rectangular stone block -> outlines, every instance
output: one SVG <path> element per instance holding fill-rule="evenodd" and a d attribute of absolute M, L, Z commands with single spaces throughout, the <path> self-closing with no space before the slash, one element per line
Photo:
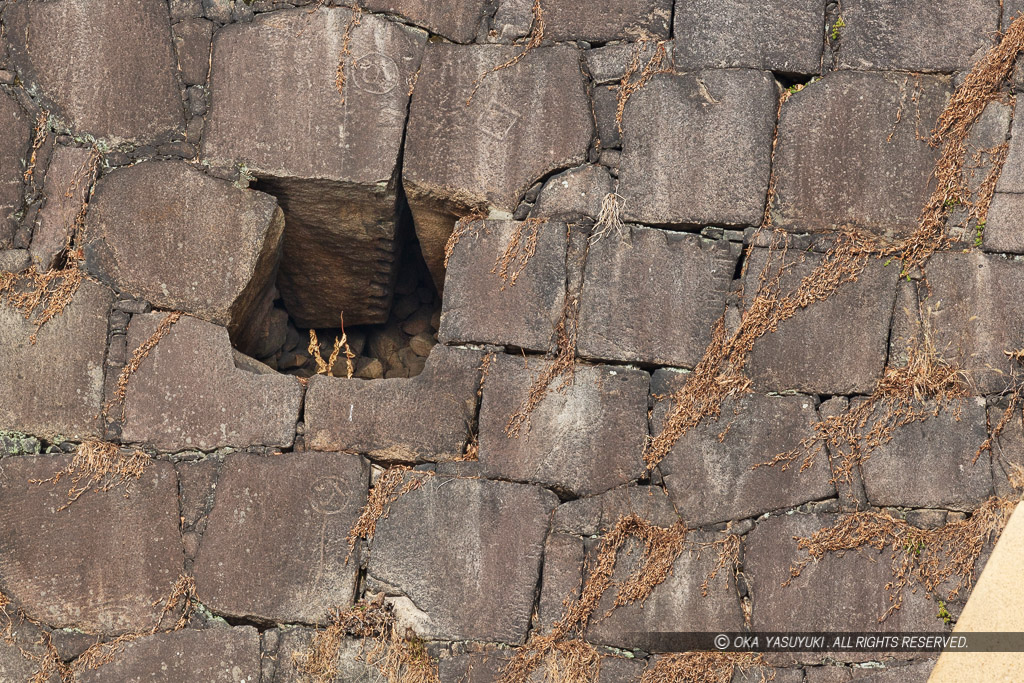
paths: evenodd
<path fill-rule="evenodd" d="M 769 72 L 746 70 L 709 70 L 686 74 L 662 74 L 654 77 L 628 100 L 623 115 L 619 194 L 624 198 L 623 219 L 653 225 L 699 225 L 703 224 L 756 225 L 762 221 L 770 171 L 772 142 L 778 95 L 774 81 Z"/>
<path fill-rule="evenodd" d="M 348 551 L 347 534 L 358 518 L 368 490 L 369 466 L 360 456 L 338 453 L 292 453 L 279 456 L 232 454 L 225 459 L 218 481 L 215 501 L 194 566 L 197 594 L 215 614 L 264 622 L 293 623 L 323 623 L 335 607 L 345 608 L 354 601 L 359 562 L 357 556 L 346 562 Z"/>
<path fill-rule="evenodd" d="M 93 166 L 92 150 L 88 148 L 58 146 L 54 149 L 47 167 L 43 187 L 44 202 L 37 215 L 30 249 L 32 260 L 41 271 L 50 270 L 59 255 L 69 244 L 69 240 L 88 198 L 96 170 Z"/>
<path fill-rule="evenodd" d="M 616 40 L 635 40 L 642 37 L 649 39 L 667 39 L 669 35 L 673 5 L 672 0 L 599 0 L 588 5 L 584 12 L 576 0 L 548 0 L 542 4 L 544 27 L 544 38 L 558 42 L 579 40 L 595 43 L 603 43 Z"/>
<path fill-rule="evenodd" d="M 511 346 L 545 353 L 551 349 L 555 328 L 560 320 L 565 301 L 567 228 L 564 223 L 547 222 L 533 228 L 529 223 L 506 221 L 480 221 L 472 224 L 456 245 L 449 260 L 440 325 L 438 336 L 442 343 L 485 343 Z M 500 275 L 502 256 L 515 239 L 519 241 L 517 260 L 512 262 L 504 278 Z M 524 266 L 519 265 L 532 230 L 536 230 L 535 252 Z"/>
<path fill-rule="evenodd" d="M 931 176 L 939 151 L 917 136 L 924 136 L 942 111 L 951 90 L 948 77 L 843 71 L 831 73 L 791 96 L 781 107 L 773 171 L 776 184 L 772 211 L 774 226 L 796 232 L 830 231 L 847 225 L 902 238 L 916 228 L 919 214 L 932 189 Z"/>
<path fill-rule="evenodd" d="M 498 355 L 490 365 L 484 388 L 480 414 L 479 459 L 483 477 L 536 483 L 554 488 L 574 496 L 595 494 L 640 478 L 647 471 L 641 458 L 648 434 L 646 417 L 649 376 L 641 370 L 608 366 L 580 366 L 576 368 L 572 384 L 559 391 L 550 391 L 529 415 L 529 421 L 514 438 L 507 435 L 506 426 L 527 398 L 535 380 L 550 364 L 546 360 L 527 366 L 520 357 Z"/>
<path fill-rule="evenodd" d="M 481 351 L 439 346 L 434 347 L 421 374 L 411 379 L 390 379 L 373 381 L 315 376 L 309 382 L 304 412 L 308 447 L 322 451 L 341 450 L 361 453 L 392 462 L 411 462 L 453 459 L 464 453 L 475 412 L 480 381 Z"/>
<path fill-rule="evenodd" d="M 674 17 L 675 65 L 682 70 L 745 67 L 792 74 L 818 74 L 821 70 L 825 0 L 769 0 L 765 2 L 751 3 L 740 0 L 697 0 L 677 5 Z"/>
<path fill-rule="evenodd" d="M 456 43 L 470 43 L 475 39 L 482 22 L 487 0 L 366 0 L 361 4 L 364 8 L 373 12 L 384 12 L 400 16 L 415 24 Z"/>
<path fill-rule="evenodd" d="M 592 244 L 588 255 L 579 312 L 579 352 L 583 357 L 693 367 L 698 363 L 711 339 L 712 327 L 725 310 L 727 291 L 731 286 L 740 248 L 725 241 L 712 242 L 693 235 L 631 226 L 624 242 L 613 235 Z"/>
<path fill-rule="evenodd" d="M 306 628 L 285 628 L 266 631 L 264 635 L 265 642 L 275 637 L 279 644 L 272 655 L 265 648 L 262 659 L 263 671 L 260 683 L 311 683 L 311 677 L 298 668 L 295 656 L 305 656 L 309 651 L 314 630 Z M 339 643 L 337 659 L 334 661 L 339 675 L 330 683 L 379 683 L 381 672 L 376 666 L 366 663 L 367 642 L 356 638 L 345 638 Z"/>
<path fill-rule="evenodd" d="M 982 247 L 985 251 L 1018 254 L 1024 254 L 1024 194 L 996 192 L 993 197 L 982 234 Z"/>
<path fill-rule="evenodd" d="M 204 85 L 207 80 L 210 68 L 210 56 L 212 37 L 215 26 L 213 22 L 203 19 L 187 19 L 177 23 L 172 26 L 174 44 L 183 83 L 187 85 Z"/>
<path fill-rule="evenodd" d="M 0 248 L 10 247 L 15 228 L 15 222 L 12 214 L 21 208 L 22 203 L 24 160 L 28 156 L 33 130 L 31 119 L 14 98 L 0 93 L 0 127 L 6 132 L 0 140 Z"/>
<path fill-rule="evenodd" d="M 580 498 L 563 503 L 556 510 L 552 524 L 552 531 L 589 537 L 606 533 L 613 528 L 620 518 L 632 514 L 636 514 L 658 526 L 667 527 L 676 523 L 680 519 L 663 487 L 657 486 L 622 486 L 598 495 Z"/>
<path fill-rule="evenodd" d="M 538 604 L 539 631 L 546 632 L 562 617 L 565 611 L 564 601 L 578 599 L 582 585 L 582 579 L 585 556 L 584 540 L 578 536 L 564 533 L 550 533 L 545 541 L 543 579 Z"/>
<path fill-rule="evenodd" d="M 886 360 L 890 323 L 896 296 L 900 265 L 895 260 L 887 266 L 880 260 L 870 258 L 856 282 L 841 284 L 834 294 L 822 301 L 816 301 L 779 324 L 777 330 L 766 334 L 756 341 L 746 364 L 746 370 L 758 391 L 779 391 L 794 390 L 811 394 L 870 394 L 882 374 Z M 795 291 L 803 278 L 811 274 L 825 256 L 816 252 L 804 252 L 797 256 L 786 256 L 786 262 L 791 266 L 782 277 L 781 291 L 785 294 Z M 748 258 L 744 285 L 744 305 L 748 307 L 757 293 L 759 277 L 769 261 L 768 249 L 755 248 Z M 778 255 L 770 261 L 773 273 L 778 266 Z"/>

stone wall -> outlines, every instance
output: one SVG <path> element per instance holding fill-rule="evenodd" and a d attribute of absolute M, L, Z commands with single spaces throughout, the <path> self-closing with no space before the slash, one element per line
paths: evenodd
<path fill-rule="evenodd" d="M 1021 417 L 1024 265 L 1024 137 L 1014 134 L 1015 95 L 1024 80 L 1012 64 L 1024 40 L 1014 1 L 600 0 L 338 0 L 0 0 L 0 681 L 377 681 L 590 681 L 926 681 L 933 660 L 929 652 L 679 656 L 659 636 L 669 631 L 949 631 L 1024 482 L 1024 424 Z"/>

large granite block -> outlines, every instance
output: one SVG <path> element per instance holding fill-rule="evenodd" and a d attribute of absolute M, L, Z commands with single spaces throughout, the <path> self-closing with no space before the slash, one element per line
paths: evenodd
<path fill-rule="evenodd" d="M 64 312 L 38 329 L 17 310 L 0 303 L 0 397 L 0 426 L 42 436 L 82 439 L 97 437 L 102 433 L 99 418 L 103 397 L 108 312 L 113 298 L 109 290 L 85 279 Z M 37 337 L 33 345 L 31 337 L 35 332 Z"/>
<path fill-rule="evenodd" d="M 1016 193 L 996 192 L 993 197 L 982 234 L 982 246 L 985 251 L 1018 254 L 1024 254 L 1024 194 Z"/>
<path fill-rule="evenodd" d="M 362 457 L 339 453 L 295 453 L 278 456 L 235 454 L 227 456 L 218 479 L 215 503 L 194 565 L 197 593 L 204 604 L 219 615 L 283 623 L 324 623 L 333 607 L 345 607 L 353 603 L 359 566 L 358 556 L 347 563 L 347 535 L 366 500 L 369 469 Z"/>
<path fill-rule="evenodd" d="M 912 232 L 931 189 L 931 175 L 940 151 L 922 140 L 941 112 L 951 91 L 948 77 L 844 71 L 831 73 L 790 97 L 781 108 L 773 172 L 777 184 L 772 212 L 775 226 L 796 232 L 819 232 L 849 226 L 902 237 Z"/>
<path fill-rule="evenodd" d="M 856 282 L 842 284 L 833 295 L 799 310 L 789 319 L 779 323 L 777 330 L 767 333 L 756 341 L 745 367 L 757 390 L 770 391 L 794 390 L 812 394 L 870 394 L 882 374 L 886 360 L 890 326 L 896 295 L 900 267 L 898 261 L 887 265 L 876 259 L 870 259 Z M 790 266 L 781 279 L 783 294 L 792 292 L 825 258 L 818 252 L 805 252 L 797 256 L 787 256 L 786 261 Z M 747 307 L 757 294 L 759 277 L 769 261 L 768 249 L 755 248 L 748 259 L 744 285 L 744 303 Z M 773 255 L 771 263 L 772 273 L 776 272 L 779 256 Z"/>
<path fill-rule="evenodd" d="M 277 643 L 276 653 L 272 654 L 265 648 L 262 659 L 263 669 L 261 683 L 314 683 L 314 678 L 300 670 L 300 661 L 295 660 L 308 654 L 315 631 L 307 628 L 283 628 L 285 629 L 265 631 L 264 642 L 276 639 Z M 380 683 L 381 673 L 377 667 L 366 662 L 367 644 L 365 640 L 354 638 L 345 638 L 338 645 L 338 651 L 334 663 L 339 675 L 329 683 Z"/>
<path fill-rule="evenodd" d="M 319 8 L 312 12 L 300 9 L 260 14 L 252 22 L 231 24 L 218 31 L 214 39 L 211 78 L 211 109 L 203 138 L 203 158 L 214 166 L 242 165 L 259 180 L 258 187 L 277 196 L 286 216 L 283 263 L 278 286 L 288 311 L 299 326 L 337 327 L 342 310 L 348 325 L 386 322 L 398 263 L 396 173 L 412 79 L 419 66 L 426 34 L 376 16 L 362 15 L 356 24 L 351 12 L 343 8 Z M 343 94 L 338 91 L 339 59 L 344 59 Z"/>
<path fill-rule="evenodd" d="M 674 17 L 675 65 L 682 70 L 741 67 L 762 69 L 791 74 L 818 74 L 821 70 L 825 0 L 769 0 L 752 4 L 741 0 L 696 0 L 677 4 Z"/>
<path fill-rule="evenodd" d="M 163 605 L 183 569 L 183 556 L 178 526 L 177 480 L 172 464 L 154 461 L 126 488 L 120 486 L 105 492 L 88 491 L 67 509 L 60 509 L 68 500 L 68 481 L 38 484 L 31 481 L 49 479 L 70 464 L 71 456 L 7 458 L 0 465 L 0 578 L 0 590 L 22 606 L 28 615 L 56 628 L 70 627 L 105 633 L 146 630 L 156 625 Z"/>
<path fill-rule="evenodd" d="M 438 338 L 443 343 L 477 342 L 512 346 L 545 353 L 551 348 L 554 332 L 562 313 L 565 295 L 567 230 L 564 223 L 546 222 L 536 227 L 537 234 L 535 252 L 520 270 L 518 261 L 513 262 L 505 279 L 500 276 L 500 264 L 504 252 L 518 231 L 522 231 L 519 248 L 521 253 L 527 246 L 521 242 L 531 235 L 531 224 L 506 221 L 485 221 L 472 224 L 467 233 L 460 238 L 449 259 L 448 272 Z"/>
<path fill-rule="evenodd" d="M 642 37 L 650 39 L 665 39 L 669 37 L 673 0 L 600 0 L 590 3 L 584 11 L 576 0 L 548 0 L 542 4 L 544 27 L 544 38 L 557 42 L 581 40 L 593 43 L 603 43 L 616 40 L 635 40 Z"/>
<path fill-rule="evenodd" d="M 606 533 L 623 517 L 634 514 L 658 526 L 668 527 L 678 522 L 680 518 L 664 488 L 657 486 L 626 486 L 616 488 L 601 494 L 577 499 L 561 504 L 556 510 L 552 524 L 552 531 L 581 536 L 595 536 Z"/>
<path fill-rule="evenodd" d="M 693 235 L 631 226 L 625 244 L 614 236 L 594 242 L 589 251 L 580 304 L 578 349 L 583 357 L 694 367 L 698 363 L 711 339 L 712 327 L 724 312 L 727 292 L 731 284 L 739 255 L 737 246 L 724 241 L 712 242 Z"/>
<path fill-rule="evenodd" d="M 529 415 L 529 422 L 516 437 L 509 437 L 505 431 L 510 419 L 526 400 L 537 377 L 547 369 L 550 361 L 540 361 L 527 366 L 521 357 L 501 355 L 495 358 L 488 370 L 480 412 L 479 457 L 482 475 L 489 478 L 537 483 L 576 495 L 591 495 L 640 478 L 646 472 L 642 455 L 648 432 L 646 418 L 649 376 L 641 370 L 608 366 L 577 366 L 571 385 L 559 391 L 550 391 Z"/>
<path fill-rule="evenodd" d="M 700 224 L 758 225 L 763 216 L 771 165 L 771 150 L 778 96 L 774 80 L 768 72 L 748 70 L 707 70 L 690 74 L 658 74 L 628 100 L 623 114 L 619 193 L 624 198 L 623 219 L 655 225 Z"/>
<path fill-rule="evenodd" d="M 460 46 L 432 43 L 427 48 L 411 105 L 403 169 L 403 183 L 416 224 L 416 231 L 425 259 L 438 287 L 443 283 L 443 251 L 458 215 L 488 207 L 511 213 L 524 193 L 538 180 L 559 169 L 575 166 L 585 161 L 594 133 L 594 122 L 577 49 L 561 46 L 534 49 L 512 66 L 489 72 L 520 54 L 522 47 L 494 46 Z"/>
<path fill-rule="evenodd" d="M 150 444 L 162 452 L 189 449 L 211 450 L 223 447 L 243 447 L 261 445 L 286 447 L 292 445 L 302 400 L 302 388 L 297 378 L 274 373 L 262 374 L 236 366 L 226 329 L 188 316 L 182 316 L 159 341 L 129 380 L 125 401 L 124 441 Z M 131 352 L 152 337 L 166 316 L 160 312 L 134 316 L 128 331 L 128 348 Z"/>
<path fill-rule="evenodd" d="M 475 39 L 484 17 L 487 0 L 364 0 L 361 4 L 365 9 L 375 12 L 385 12 L 401 16 L 413 23 L 456 43 L 470 43 Z"/>
<path fill-rule="evenodd" d="M 52 104 L 74 131 L 117 142 L 124 140 L 155 140 L 184 127 L 184 112 L 171 36 L 168 7 L 163 3 L 126 3 L 119 0 L 62 0 L 58 2 L 22 2 L 7 5 L 2 14 L 12 58 L 23 81 L 48 104 Z"/>
<path fill-rule="evenodd" d="M 0 126 L 5 132 L 0 139 L 0 248 L 10 247 L 16 223 L 11 215 L 21 208 L 22 201 L 24 162 L 27 156 L 33 131 L 31 118 L 27 114 L 12 97 L 0 92 Z"/>
<path fill-rule="evenodd" d="M 310 380 L 304 412 L 308 447 L 322 451 L 341 450 L 359 452 L 389 461 L 404 462 L 451 459 L 462 455 L 468 442 L 470 429 L 476 409 L 482 352 L 436 345 L 428 358 L 423 372 L 414 378 L 371 381 L 317 376 Z"/>
<path fill-rule="evenodd" d="M 367 574 L 368 584 L 384 586 L 390 595 L 405 595 L 419 611 L 417 633 L 428 638 L 489 641 L 516 644 L 524 642 L 530 622 L 550 513 L 558 503 L 555 494 L 540 488 L 505 482 L 431 477 L 418 489 L 406 494 L 393 503 L 387 517 L 380 520 L 373 538 Z"/>
<path fill-rule="evenodd" d="M 236 188 L 231 183 L 207 176 L 181 161 L 152 161 L 113 171 L 98 182 L 86 218 L 86 263 L 90 271 L 122 292 L 165 309 L 178 310 L 227 327 L 237 348 L 252 355 L 261 345 L 260 324 L 269 314 L 273 299 L 272 288 L 280 257 L 284 217 L 272 195 Z"/>

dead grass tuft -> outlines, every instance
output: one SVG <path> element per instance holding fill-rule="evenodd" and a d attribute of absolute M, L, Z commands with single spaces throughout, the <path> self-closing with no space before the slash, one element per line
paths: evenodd
<path fill-rule="evenodd" d="M 470 105 L 475 95 L 485 79 L 490 75 L 501 70 L 509 68 L 520 62 L 524 58 L 534 49 L 540 46 L 543 40 L 545 28 L 541 0 L 534 0 L 532 7 L 533 20 L 531 30 L 521 51 L 509 60 L 487 70 L 474 80 L 471 91 L 466 100 L 466 106 Z"/>
<path fill-rule="evenodd" d="M 459 243 L 460 239 L 474 229 L 474 224 L 485 219 L 488 215 L 482 211 L 473 211 L 457 220 L 445 246 L 443 266 L 447 269 L 451 257 L 457 244 Z"/>
<path fill-rule="evenodd" d="M 656 41 L 653 53 L 646 63 L 641 64 L 643 54 L 649 46 L 652 39 L 647 37 L 643 37 L 635 43 L 630 61 L 620 81 L 617 92 L 617 106 L 615 119 L 621 136 L 623 132 L 622 122 L 625 106 L 633 95 L 647 85 L 654 76 L 664 73 L 672 73 L 674 68 L 668 59 L 666 45 L 668 41 L 662 40 Z"/>
<path fill-rule="evenodd" d="M 341 336 L 336 338 L 329 359 L 325 362 L 321 354 L 320 345 L 315 329 L 309 328 L 310 340 L 307 350 L 315 362 L 317 367 L 316 374 L 333 375 L 334 366 L 339 356 L 344 351 L 346 366 L 346 378 L 352 378 L 354 373 L 353 360 L 356 356 L 348 343 L 344 323 L 343 312 L 340 316 Z"/>
<path fill-rule="evenodd" d="M 648 668 L 641 679 L 641 683 L 730 683 L 737 671 L 745 673 L 756 668 L 761 668 L 760 683 L 765 683 L 775 679 L 775 673 L 766 674 L 767 663 L 762 653 L 738 652 L 687 652 L 656 657 L 654 668 Z"/>
<path fill-rule="evenodd" d="M 979 447 L 974 458 L 974 462 L 985 452 L 992 452 L 995 440 L 999 437 L 1015 414 L 1020 414 L 1024 420 L 1024 378 L 1020 375 L 1024 365 L 1024 348 L 1014 351 L 1006 351 L 1006 355 L 1015 363 L 1011 368 L 1011 375 L 1009 387 L 1007 391 L 1008 399 L 1008 405 L 994 428 L 990 426 L 988 438 Z M 1024 470 L 1014 463 L 1008 463 L 1011 467 L 1011 485 L 1017 489 L 1024 489 Z"/>
<path fill-rule="evenodd" d="M 503 251 L 496 260 L 494 266 L 490 272 L 497 275 L 503 282 L 501 290 L 514 286 L 530 260 L 535 253 L 538 240 L 540 227 L 548 222 L 548 218 L 528 218 L 516 224 L 510 238 Z"/>
<path fill-rule="evenodd" d="M 624 224 L 621 218 L 621 211 L 625 203 L 624 199 L 616 193 L 612 192 L 605 195 L 602 201 L 601 208 L 591 238 L 594 243 L 614 233 L 618 237 L 622 237 L 624 233 Z"/>
<path fill-rule="evenodd" d="M 342 35 L 342 46 L 339 52 L 335 76 L 335 87 L 341 99 L 341 103 L 344 104 L 346 99 L 344 89 L 346 78 L 346 60 L 352 57 L 350 45 L 352 30 L 361 24 L 361 20 L 363 9 L 357 5 L 351 9 L 351 15 Z"/>
<path fill-rule="evenodd" d="M 34 129 L 34 134 L 25 171 L 23 175 L 23 180 L 26 185 L 32 181 L 37 160 L 38 153 L 46 139 L 47 133 L 47 128 L 50 112 L 44 109 L 40 111 Z"/>
<path fill-rule="evenodd" d="M 71 485 L 67 493 L 67 500 L 57 511 L 66 509 L 88 491 L 105 492 L 117 487 L 123 486 L 127 497 L 131 483 L 138 480 L 151 460 L 149 456 L 141 450 L 135 449 L 128 454 L 124 453 L 119 445 L 113 443 L 97 441 L 88 441 L 80 444 L 73 459 L 64 469 L 47 479 L 29 481 L 37 485 L 47 483 L 57 484 L 64 477 L 70 478 Z"/>
<path fill-rule="evenodd" d="M 391 505 L 402 496 L 420 488 L 427 479 L 433 476 L 433 472 L 418 472 L 407 481 L 405 481 L 406 474 L 413 471 L 411 467 L 403 465 L 395 465 L 388 468 L 381 473 L 374 486 L 370 489 L 367 502 L 362 509 L 359 517 L 347 535 L 349 550 L 346 564 L 350 558 L 356 544 L 360 539 L 369 540 L 373 537 L 378 521 L 387 516 Z"/>
<path fill-rule="evenodd" d="M 104 415 L 109 416 L 111 409 L 120 406 L 120 418 L 123 422 L 125 415 L 125 400 L 130 379 L 138 370 L 142 364 L 156 346 L 170 331 L 174 324 L 178 322 L 182 316 L 181 312 L 174 311 L 169 313 L 158 325 L 154 333 L 134 350 L 128 362 L 122 369 L 118 378 L 114 395 L 104 406 Z"/>

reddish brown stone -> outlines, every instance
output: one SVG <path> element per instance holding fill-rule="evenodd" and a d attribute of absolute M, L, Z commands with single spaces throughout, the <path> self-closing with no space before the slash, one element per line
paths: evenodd
<path fill-rule="evenodd" d="M 0 141 L 0 248 L 9 247 L 14 233 L 15 223 L 11 215 L 21 207 L 23 186 L 23 160 L 27 155 L 32 135 L 32 124 L 31 119 L 12 97 L 0 92 L 0 126 L 5 132 Z"/>
<path fill-rule="evenodd" d="M 187 85 L 202 85 L 206 83 L 210 65 L 210 57 L 212 36 L 215 25 L 211 22 L 203 19 L 188 19 L 173 25 L 174 43 L 183 82 Z"/>
<path fill-rule="evenodd" d="M 59 146 L 54 149 L 47 167 L 43 187 L 45 201 L 37 216 L 30 249 L 33 261 L 40 270 L 48 270 L 53 266 L 57 257 L 68 244 L 68 240 L 85 205 L 93 179 L 92 150 L 85 148 Z"/>

